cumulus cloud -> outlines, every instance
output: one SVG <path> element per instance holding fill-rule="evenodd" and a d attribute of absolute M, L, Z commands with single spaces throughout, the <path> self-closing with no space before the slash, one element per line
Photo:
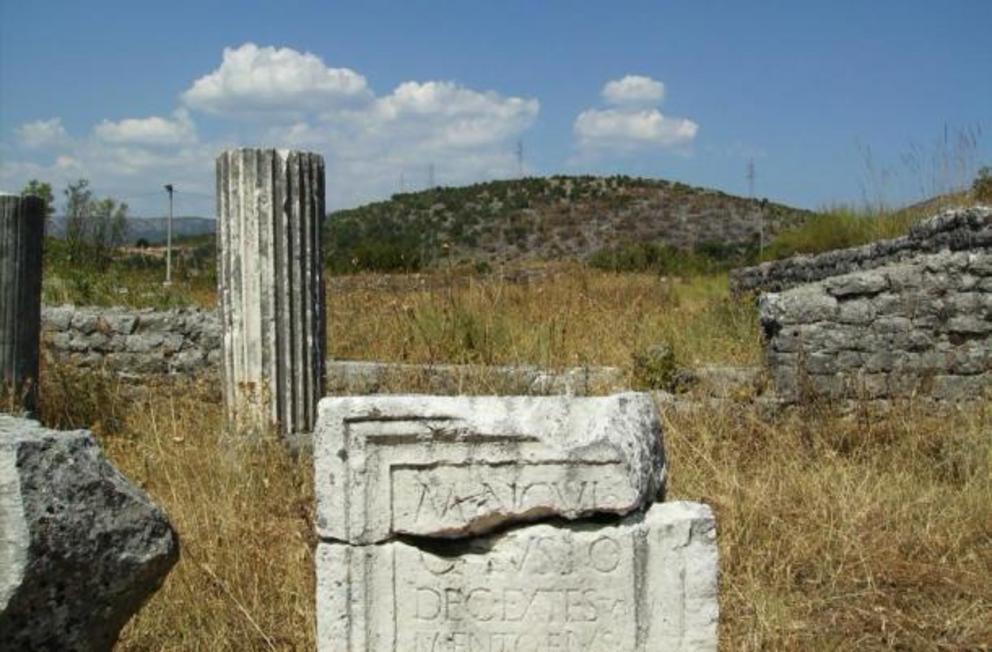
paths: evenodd
<path fill-rule="evenodd" d="M 195 142 L 197 138 L 196 130 L 187 110 L 181 109 L 176 111 L 172 119 L 155 116 L 143 118 L 130 118 L 115 122 L 105 120 L 94 127 L 94 134 L 99 140 L 109 143 L 129 145 L 171 146 Z"/>
<path fill-rule="evenodd" d="M 400 189 L 413 190 L 425 187 L 432 168 L 435 183 L 451 185 L 509 176 L 517 173 L 516 141 L 533 125 L 540 111 L 539 100 L 474 88 L 451 81 L 406 81 L 379 97 L 372 92 L 363 76 L 349 69 L 329 67 L 315 55 L 286 48 L 261 47 L 250 43 L 224 50 L 221 66 L 192 82 L 182 96 L 183 107 L 173 113 L 98 122 L 83 139 L 67 138 L 57 149 L 29 152 L 24 146 L 0 158 L 0 182 L 13 187 L 31 177 L 49 180 L 56 185 L 83 175 L 104 193 L 126 189 L 120 196 L 154 194 L 164 182 L 175 183 L 177 188 L 204 194 L 213 193 L 213 162 L 218 152 L 233 146 L 293 147 L 325 154 L 329 208 L 349 206 L 390 195 Z M 158 198 L 131 202 L 136 214 L 155 214 L 159 207 Z M 220 118 L 205 122 L 201 134 L 194 122 L 200 111 Z"/>
<path fill-rule="evenodd" d="M 672 147 L 687 144 L 693 140 L 698 130 L 698 125 L 693 121 L 683 118 L 670 118 L 665 116 L 657 109 L 647 109 L 634 111 L 614 109 L 589 109 L 579 114 L 573 127 L 581 148 L 618 148 L 622 149 L 643 146 Z"/>
<path fill-rule="evenodd" d="M 539 111 L 538 100 L 502 96 L 493 92 L 484 93 L 460 86 L 452 82 L 432 81 L 421 83 L 412 81 L 401 84 L 390 94 L 376 100 L 371 110 L 363 115 L 361 120 L 368 136 L 378 138 L 399 138 L 405 141 L 412 139 L 440 147 L 467 148 L 491 145 L 516 136 L 532 124 Z"/>
<path fill-rule="evenodd" d="M 664 84 L 649 77 L 637 75 L 627 75 L 621 79 L 610 81 L 605 84 L 601 92 L 602 97 L 608 104 L 622 106 L 632 105 L 641 106 L 650 106 L 660 104 L 664 97 Z"/>
<path fill-rule="evenodd" d="M 449 81 L 411 82 L 400 83 L 390 94 L 375 99 L 363 110 L 327 113 L 313 119 L 271 128 L 266 135 L 270 141 L 328 152 L 333 158 L 328 161 L 328 182 L 329 202 L 333 205 L 347 205 L 396 192 L 401 176 L 406 180 L 408 190 L 425 186 L 428 166 L 434 165 L 436 183 L 454 184 L 512 175 L 515 171 L 514 143 L 535 120 L 540 110 L 539 101 L 474 90 Z"/>
<path fill-rule="evenodd" d="M 664 84 L 645 76 L 628 75 L 620 79 L 607 82 L 601 92 L 603 99 L 612 106 L 608 108 L 589 108 L 579 113 L 573 125 L 573 131 L 580 154 L 586 156 L 615 152 L 621 153 L 652 149 L 674 149 L 688 146 L 696 137 L 700 125 L 690 119 L 664 115 L 657 106 L 664 98 Z"/>
<path fill-rule="evenodd" d="M 23 124 L 16 129 L 18 139 L 23 146 L 32 149 L 40 149 L 60 145 L 68 140 L 68 135 L 61 122 L 61 118 L 56 117 L 48 120 L 39 120 Z"/>
<path fill-rule="evenodd" d="M 260 47 L 252 43 L 246 43 L 236 48 L 224 48 L 222 64 L 214 71 L 198 79 L 182 95 L 183 102 L 191 108 L 215 114 L 240 114 L 272 111 L 295 112 L 325 109 L 367 100 L 372 96 L 364 76 L 346 68 L 330 68 L 316 55 L 297 51 L 290 48 Z"/>

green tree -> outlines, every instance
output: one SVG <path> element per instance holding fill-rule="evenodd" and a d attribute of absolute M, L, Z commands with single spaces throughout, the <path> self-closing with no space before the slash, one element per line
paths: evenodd
<path fill-rule="evenodd" d="M 95 199 L 87 179 L 80 179 L 76 182 L 69 184 L 64 192 L 66 199 L 65 227 L 67 248 L 71 260 L 76 263 L 94 265 L 102 269 L 109 265 L 114 249 L 122 244 L 126 235 L 126 228 L 128 208 L 127 204 L 110 198 Z"/>

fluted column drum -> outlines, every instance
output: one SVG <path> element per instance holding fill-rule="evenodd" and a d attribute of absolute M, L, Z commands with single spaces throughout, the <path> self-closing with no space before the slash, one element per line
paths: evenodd
<path fill-rule="evenodd" d="M 42 198 L 31 195 L 23 197 L 9 194 L 0 194 L 0 373 L 2 377 L 3 402 L 0 411 L 15 413 L 32 413 L 36 410 L 39 358 L 40 310 L 43 242 L 46 206 Z"/>
<path fill-rule="evenodd" d="M 223 334 L 223 378 L 225 403 L 229 422 L 240 431 L 257 431 L 274 425 L 284 437 L 313 430 L 317 403 L 323 394 L 326 331 L 321 237 L 324 214 L 324 164 L 321 155 L 295 151 L 245 148 L 226 151 L 216 161 L 217 195 L 218 278 Z"/>

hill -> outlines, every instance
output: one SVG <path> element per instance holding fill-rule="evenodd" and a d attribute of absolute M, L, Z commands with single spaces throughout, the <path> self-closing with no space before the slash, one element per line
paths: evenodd
<path fill-rule="evenodd" d="M 151 244 L 162 243 L 166 240 L 167 217 L 146 218 L 132 217 L 127 219 L 126 243 L 133 244 L 142 238 Z M 200 236 L 206 234 L 214 234 L 216 226 L 215 219 L 209 218 L 186 216 L 182 217 L 173 217 L 173 238 Z M 59 238 L 63 238 L 65 234 L 65 217 L 55 215 L 52 219 L 49 235 Z"/>
<path fill-rule="evenodd" d="M 348 269 L 412 269 L 433 264 L 443 256 L 458 262 L 493 263 L 527 260 L 587 260 L 598 252 L 617 250 L 632 244 L 652 243 L 686 251 L 726 252 L 756 248 L 760 223 L 764 220 L 766 239 L 805 220 L 812 213 L 761 199 L 750 199 L 670 181 L 628 177 L 558 176 L 487 182 L 459 188 L 439 188 L 395 195 L 389 200 L 329 214 L 327 248 L 332 268 L 342 272 Z"/>

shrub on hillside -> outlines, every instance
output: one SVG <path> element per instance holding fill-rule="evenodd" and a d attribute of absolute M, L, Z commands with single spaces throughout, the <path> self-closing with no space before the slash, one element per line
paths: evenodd
<path fill-rule="evenodd" d="M 617 246 L 599 249 L 590 256 L 587 262 L 593 268 L 616 272 L 653 272 L 665 275 L 686 276 L 715 273 L 753 262 L 755 253 L 752 247 L 741 247 L 712 242 L 703 242 L 691 251 L 681 250 L 662 243 L 628 243 Z"/>
<path fill-rule="evenodd" d="M 992 203 L 992 167 L 988 166 L 984 166 L 979 171 L 977 176 L 972 185 L 972 194 L 975 201 L 985 203 Z"/>

